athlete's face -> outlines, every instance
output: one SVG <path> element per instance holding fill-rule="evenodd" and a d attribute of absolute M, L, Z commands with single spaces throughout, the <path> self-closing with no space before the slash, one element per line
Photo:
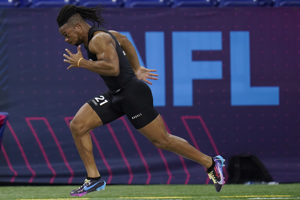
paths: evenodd
<path fill-rule="evenodd" d="M 67 25 L 69 24 L 67 23 L 65 24 L 59 28 L 59 32 L 65 37 L 65 41 L 72 45 L 76 45 L 77 46 L 81 44 L 83 42 L 80 39 L 80 27 L 71 25 Z"/>

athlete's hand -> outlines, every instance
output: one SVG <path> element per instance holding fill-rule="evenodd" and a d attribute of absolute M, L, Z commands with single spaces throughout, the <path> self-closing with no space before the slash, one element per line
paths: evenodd
<path fill-rule="evenodd" d="M 75 67 L 79 67 L 79 63 L 80 63 L 83 57 L 81 50 L 81 46 L 79 45 L 77 49 L 78 52 L 75 54 L 72 53 L 67 49 L 64 50 L 70 55 L 63 54 L 63 55 L 65 58 L 63 61 L 70 64 L 70 66 L 66 69 L 69 69 Z"/>
<path fill-rule="evenodd" d="M 136 75 L 138 79 L 142 80 L 147 83 L 151 85 L 152 85 L 152 81 L 151 83 L 148 79 L 154 80 L 158 80 L 158 74 L 156 74 L 151 72 L 155 72 L 158 70 L 152 69 L 148 69 L 142 66 L 140 66 L 140 68 L 136 71 Z"/>

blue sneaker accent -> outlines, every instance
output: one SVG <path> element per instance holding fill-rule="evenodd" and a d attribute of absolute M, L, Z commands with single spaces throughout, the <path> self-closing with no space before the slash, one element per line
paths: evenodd
<path fill-rule="evenodd" d="M 98 182 L 96 182 L 96 183 L 90 186 L 86 186 L 85 184 L 84 189 L 84 190 L 88 191 L 89 190 L 98 184 Z"/>
<path fill-rule="evenodd" d="M 104 190 L 105 190 L 106 182 L 104 180 L 104 185 L 96 189 L 97 191 Z"/>
<path fill-rule="evenodd" d="M 218 155 L 219 156 L 213 157 L 214 163 L 215 161 L 215 166 L 213 170 L 212 171 L 208 173 L 209 178 L 212 180 L 215 186 L 216 191 L 219 192 L 221 191 L 222 187 L 225 183 L 225 179 L 223 173 L 223 169 L 222 169 L 225 165 L 225 160 L 222 156 Z"/>
<path fill-rule="evenodd" d="M 218 155 L 218 156 L 213 157 L 216 159 L 217 159 L 221 167 L 224 167 L 225 165 L 225 160 L 222 156 Z"/>

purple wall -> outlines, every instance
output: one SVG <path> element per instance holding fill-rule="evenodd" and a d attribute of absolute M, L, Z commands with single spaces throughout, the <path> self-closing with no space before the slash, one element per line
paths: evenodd
<path fill-rule="evenodd" d="M 153 90 L 155 99 L 163 100 L 164 104 L 156 107 L 164 119 L 170 133 L 184 138 L 209 156 L 220 154 L 228 161 L 231 156 L 242 154 L 252 154 L 257 156 L 264 164 L 276 182 L 300 182 L 300 176 L 300 111 L 300 33 L 299 10 L 292 8 L 203 8 L 178 9 L 166 8 L 164 9 L 106 9 L 104 16 L 108 23 L 106 28 L 130 33 L 144 63 L 150 68 L 157 68 L 149 61 L 165 60 L 158 66 L 161 82 L 154 83 Z M 81 183 L 85 175 L 84 167 L 78 155 L 68 127 L 69 121 L 84 102 L 107 90 L 99 76 L 83 69 L 66 70 L 67 66 L 63 61 L 64 48 L 69 48 L 74 52 L 76 48 L 68 45 L 60 35 L 56 23 L 57 9 L 12 9 L 1 11 L 1 55 L 0 76 L 7 77 L 0 80 L 0 111 L 8 112 L 10 116 L 3 138 L 0 154 L 0 182 L 51 183 Z M 206 184 L 208 180 L 202 166 L 171 153 L 157 149 L 134 129 L 125 117 L 108 125 L 97 128 L 92 132 L 95 156 L 102 176 L 111 184 Z M 193 43 L 183 42 L 175 37 L 183 36 L 183 41 L 190 41 L 189 33 L 199 34 L 206 33 L 212 40 L 206 49 L 193 49 Z M 146 35 L 159 31 L 161 43 L 150 40 Z M 154 54 L 148 43 L 154 44 L 163 51 L 158 55 Z M 191 81 L 193 87 L 180 89 L 177 82 L 179 76 L 182 86 Z M 177 47 L 190 49 L 188 54 L 184 50 L 177 58 L 173 55 L 181 51 Z M 192 98 L 192 105 L 177 105 L 177 100 L 183 104 L 188 104 L 188 97 Z M 198 46 L 204 45 L 206 40 L 204 36 L 200 38 Z M 243 84 L 248 77 L 251 84 L 244 88 Z M 235 33 L 242 33 L 249 38 L 240 37 Z M 204 62 L 197 61 L 208 61 L 208 68 L 203 67 Z M 244 104 L 236 106 L 234 99 Z M 212 62 L 217 65 L 213 71 Z M 192 71 L 184 76 L 184 71 Z M 262 89 L 262 93 L 252 92 Z M 186 60 L 181 67 L 181 60 Z M 235 92 L 235 87 L 242 87 Z M 186 93 L 190 88 L 193 93 Z M 183 96 L 176 96 L 180 91 Z M 205 70 L 198 73 L 199 68 Z M 159 88 L 165 88 L 161 91 L 157 92 Z M 243 100 L 244 95 L 250 96 Z M 250 46 L 247 50 L 247 40 Z"/>

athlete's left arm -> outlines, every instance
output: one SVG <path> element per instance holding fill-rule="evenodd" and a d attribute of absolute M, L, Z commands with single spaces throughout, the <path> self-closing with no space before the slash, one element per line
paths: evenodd
<path fill-rule="evenodd" d="M 131 66 L 135 73 L 138 79 L 142 80 L 151 85 L 152 83 L 147 79 L 158 80 L 157 76 L 159 75 L 151 72 L 155 72 L 158 70 L 152 69 L 148 69 L 140 65 L 136 51 L 132 44 L 125 35 L 120 34 L 119 32 L 110 30 L 109 32 L 115 36 L 118 41 L 120 45 L 124 51 L 129 61 Z"/>

